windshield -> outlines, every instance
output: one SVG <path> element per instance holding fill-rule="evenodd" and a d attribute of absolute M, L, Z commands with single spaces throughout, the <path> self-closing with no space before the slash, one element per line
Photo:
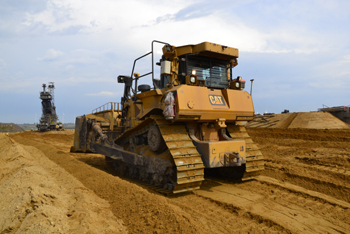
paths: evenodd
<path fill-rule="evenodd" d="M 229 84 L 228 77 L 228 69 L 229 61 L 214 59 L 206 57 L 194 56 L 188 56 L 187 59 L 188 63 L 187 64 L 187 74 L 191 74 L 194 69 L 196 72 L 197 78 L 205 80 L 205 84 L 207 87 L 220 88 L 228 88 Z"/>

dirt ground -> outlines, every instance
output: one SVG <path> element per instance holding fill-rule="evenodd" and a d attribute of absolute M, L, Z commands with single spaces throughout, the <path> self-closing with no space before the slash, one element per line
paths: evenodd
<path fill-rule="evenodd" d="M 325 127 L 330 125 L 325 118 L 323 123 L 314 128 L 288 128 L 292 122 L 287 117 L 284 121 L 280 120 L 281 128 L 251 127 L 246 130 L 260 148 L 266 160 L 265 170 L 254 180 L 238 183 L 216 178 L 207 178 L 197 192 L 165 197 L 155 192 L 143 184 L 113 175 L 107 170 L 103 155 L 70 153 L 69 149 L 73 141 L 73 131 L 38 133 L 34 132 L 11 134 L 9 138 L 0 134 L 0 233 L 167 233 L 350 233 L 350 130 L 348 126 L 332 129 Z M 305 124 L 306 120 L 299 123 Z"/>
<path fill-rule="evenodd" d="M 350 129 L 350 126 L 346 123 L 327 112 L 294 112 L 292 113 L 279 114 L 265 115 L 260 115 L 255 118 L 255 120 L 249 123 L 247 127 L 260 128 L 285 128 L 320 129 Z"/>

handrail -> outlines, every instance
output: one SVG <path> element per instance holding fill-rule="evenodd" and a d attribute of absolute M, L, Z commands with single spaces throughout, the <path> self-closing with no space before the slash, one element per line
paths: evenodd
<path fill-rule="evenodd" d="M 154 80 L 154 59 L 153 46 L 154 42 L 166 45 L 169 45 L 169 43 L 161 42 L 162 41 L 153 40 L 151 45 L 152 47 L 152 82 L 154 87 L 155 87 Z"/>
<path fill-rule="evenodd" d="M 149 52 L 146 54 L 134 60 L 133 66 L 131 74 L 130 78 L 131 77 L 134 81 L 135 79 L 135 91 L 131 86 L 132 91 L 134 95 L 137 93 L 137 82 L 139 78 L 140 77 L 137 77 L 133 79 L 134 69 L 135 69 L 136 61 L 145 57 L 152 53 L 153 55 L 153 50 L 150 52 Z M 145 74 L 141 76 L 141 77 L 145 76 Z M 148 74 L 152 73 L 150 72 L 148 73 L 146 74 Z M 153 73 L 153 68 L 152 71 Z"/>
<path fill-rule="evenodd" d="M 113 110 L 120 111 L 120 107 L 119 103 L 115 102 L 109 102 L 105 104 L 92 110 L 92 114 L 103 111 L 108 111 Z M 110 109 L 109 107 L 110 104 Z M 117 105 L 117 110 L 116 108 Z"/>
<path fill-rule="evenodd" d="M 142 56 L 134 60 L 133 68 L 132 69 L 131 76 L 129 76 L 133 79 L 131 80 L 135 80 L 135 89 L 131 88 L 134 95 L 137 94 L 137 83 L 139 78 L 152 74 L 152 81 L 153 87 L 155 87 L 154 78 L 154 43 L 158 43 L 166 45 L 169 45 L 169 43 L 161 42 L 162 41 L 153 40 L 151 44 L 151 52 L 149 52 Z M 152 71 L 144 74 L 138 77 L 134 78 L 133 77 L 135 67 L 136 63 L 136 61 L 145 57 L 149 55 L 152 54 Z"/>

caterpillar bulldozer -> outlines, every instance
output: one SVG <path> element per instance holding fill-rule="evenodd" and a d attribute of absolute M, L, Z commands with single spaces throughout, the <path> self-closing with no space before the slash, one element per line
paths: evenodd
<path fill-rule="evenodd" d="M 91 114 L 76 117 L 74 143 L 71 148 L 71 152 L 92 152 L 105 155 L 107 165 L 119 174 L 140 180 L 148 183 L 170 193 L 179 193 L 199 189 L 205 174 L 216 174 L 236 180 L 245 180 L 253 178 L 255 174 L 264 169 L 264 157 L 247 133 L 244 124 L 254 119 L 254 109 L 251 95 L 244 90 L 245 82 L 241 77 L 233 78 L 232 69 L 237 65 L 238 49 L 213 43 L 205 42 L 195 45 L 175 46 L 159 41 L 152 41 L 152 51 L 134 60 L 131 76 L 118 75 L 118 83 L 124 84 L 124 93 L 120 103 L 110 102 L 93 110 Z M 152 71 L 141 75 L 135 71 L 135 64 L 140 60 L 148 56 L 152 56 Z M 161 44 L 163 54 L 157 63 L 154 59 L 154 43 Z M 155 78 L 154 64 L 160 66 L 159 79 Z M 147 84 L 140 84 L 141 79 L 146 81 L 146 77 L 150 77 Z"/>

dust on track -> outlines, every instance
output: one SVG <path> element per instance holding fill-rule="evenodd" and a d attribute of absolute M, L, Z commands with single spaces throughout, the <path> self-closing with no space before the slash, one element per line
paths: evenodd
<path fill-rule="evenodd" d="M 165 233 L 250 233 L 345 233 L 350 232 L 350 210 L 346 207 L 350 206 L 349 189 L 350 153 L 348 144 L 350 137 L 350 130 L 281 129 L 265 129 L 247 128 L 248 133 L 259 146 L 264 156 L 267 160 L 266 169 L 263 173 L 266 179 L 245 182 L 239 184 L 217 179 L 205 180 L 200 191 L 172 197 L 165 197 L 157 194 L 139 184 L 130 183 L 126 180 L 112 175 L 108 172 L 104 162 L 104 156 L 96 154 L 86 154 L 68 153 L 73 140 L 73 134 L 52 134 L 22 133 L 12 137 L 22 144 L 31 145 L 38 148 L 50 159 L 66 170 L 99 196 L 111 203 L 111 210 L 116 217 L 122 220 L 130 233 L 152 232 Z M 294 186 L 301 189 L 293 189 Z"/>

